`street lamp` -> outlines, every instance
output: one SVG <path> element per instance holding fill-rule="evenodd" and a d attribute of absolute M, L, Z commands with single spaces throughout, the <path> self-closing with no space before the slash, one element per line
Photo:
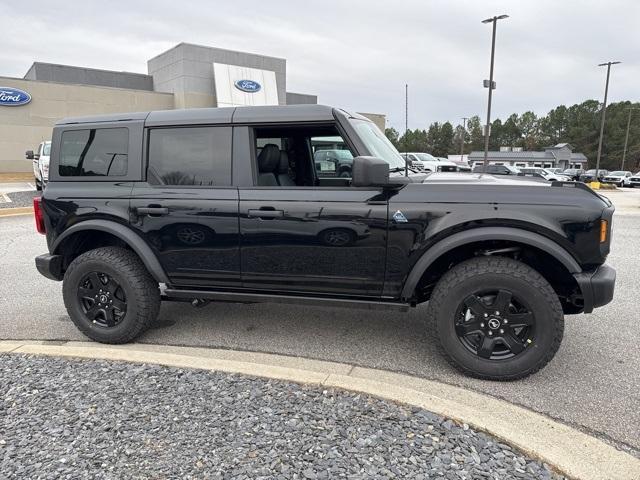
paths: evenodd
<path fill-rule="evenodd" d="M 491 101 L 492 103 L 492 90 L 496 88 L 493 79 L 494 61 L 495 47 L 496 29 L 497 21 L 499 20 L 508 18 L 508 15 L 505 14 L 496 16 L 483 20 L 482 23 L 493 23 L 492 36 L 492 41 L 490 65 L 490 77 L 488 81 L 484 81 L 485 88 L 489 89 L 488 97 L 487 120 L 485 127 L 485 146 L 484 153 L 483 172 L 486 172 L 488 161 L 488 153 L 490 129 Z"/>
<path fill-rule="evenodd" d="M 623 153 L 621 165 L 621 170 L 624 171 L 624 165 L 626 157 L 628 142 L 630 126 L 631 117 L 633 109 L 634 110 L 640 110 L 640 109 L 631 107 L 629 107 L 628 110 L 629 111 L 628 116 L 628 120 L 627 124 L 625 140 Z"/>
<path fill-rule="evenodd" d="M 600 132 L 598 149 L 597 153 L 596 172 L 594 181 L 598 183 L 599 173 L 599 167 L 600 163 L 604 129 L 606 112 L 607 101 L 610 72 L 611 65 L 620 64 L 620 61 L 612 61 L 600 64 L 597 66 L 607 66 L 607 74 L 606 79 L 604 99 L 601 120 Z"/>

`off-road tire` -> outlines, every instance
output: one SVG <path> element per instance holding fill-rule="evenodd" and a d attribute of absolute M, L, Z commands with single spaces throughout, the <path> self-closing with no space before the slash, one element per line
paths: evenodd
<path fill-rule="evenodd" d="M 497 257 L 478 257 L 460 263 L 444 274 L 436 286 L 430 298 L 428 314 L 438 338 L 438 346 L 445 359 L 454 367 L 467 375 L 483 379 L 503 381 L 517 380 L 529 376 L 542 368 L 554 357 L 560 346 L 563 337 L 564 325 L 563 311 L 559 299 L 550 284 L 537 271 L 525 264 L 509 258 Z M 533 341 L 524 351 L 512 358 L 497 360 L 483 358 L 471 352 L 465 347 L 455 331 L 455 313 L 461 302 L 476 289 L 488 287 L 512 290 L 516 294 L 527 297 L 536 321 L 536 329 Z"/>
<path fill-rule="evenodd" d="M 131 251 L 120 247 L 101 247 L 84 253 L 72 261 L 65 273 L 63 281 L 63 298 L 69 316 L 78 329 L 89 338 L 98 342 L 112 344 L 121 344 L 131 342 L 149 328 L 158 316 L 161 301 L 158 283 L 153 279 L 138 256 Z M 126 313 L 119 324 L 107 328 L 95 325 L 84 316 L 77 294 L 81 279 L 92 270 L 102 272 L 114 278 L 125 292 L 127 303 Z"/>

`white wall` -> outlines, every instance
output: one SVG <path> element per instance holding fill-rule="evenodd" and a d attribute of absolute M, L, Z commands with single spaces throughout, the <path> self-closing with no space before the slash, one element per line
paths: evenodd
<path fill-rule="evenodd" d="M 217 63 L 213 63 L 214 73 L 215 93 L 218 107 L 242 106 L 279 105 L 276 75 L 274 71 Z M 239 80 L 251 80 L 260 84 L 261 88 L 259 91 L 250 93 L 239 90 L 234 83 Z"/>

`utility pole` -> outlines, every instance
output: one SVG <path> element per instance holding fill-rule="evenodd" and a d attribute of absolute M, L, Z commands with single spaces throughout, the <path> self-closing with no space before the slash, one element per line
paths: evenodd
<path fill-rule="evenodd" d="M 619 64 L 622 62 L 616 61 L 605 62 L 597 66 L 607 66 L 607 71 L 605 89 L 604 99 L 602 111 L 599 141 L 597 155 L 596 168 L 596 172 L 594 181 L 597 182 L 599 181 L 599 171 L 603 139 L 607 102 L 610 73 L 611 65 Z"/>
<path fill-rule="evenodd" d="M 460 161 L 463 161 L 464 149 L 464 143 L 466 136 L 466 122 L 468 119 L 468 117 L 462 117 L 463 121 L 463 128 L 461 136 L 461 142 L 460 157 L 461 155 Z"/>
<path fill-rule="evenodd" d="M 486 172 L 488 163 L 488 154 L 490 130 L 491 107 L 492 101 L 492 92 L 495 88 L 495 84 L 493 80 L 495 47 L 496 32 L 497 20 L 508 18 L 508 15 L 496 16 L 483 20 L 482 23 L 493 23 L 492 34 L 492 42 L 490 62 L 490 77 L 488 81 L 484 80 L 484 86 L 489 89 L 488 97 L 487 118 L 485 129 L 485 144 L 484 153 L 483 172 Z"/>
<path fill-rule="evenodd" d="M 408 84 L 405 84 L 405 152 L 406 156 L 405 157 L 405 177 L 408 177 L 408 165 L 409 159 L 407 150 L 408 130 Z"/>
<path fill-rule="evenodd" d="M 633 110 L 637 110 L 637 108 L 629 107 L 628 110 L 629 111 L 628 116 L 628 120 L 626 129 L 626 133 L 623 153 L 621 165 L 621 170 L 624 170 L 624 165 L 625 163 L 627 150 L 629 134 L 630 127 L 630 123 L 632 112 Z"/>

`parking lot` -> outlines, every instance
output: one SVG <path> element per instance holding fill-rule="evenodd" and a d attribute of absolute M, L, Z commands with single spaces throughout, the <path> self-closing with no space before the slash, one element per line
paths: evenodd
<path fill-rule="evenodd" d="M 194 309 L 183 304 L 163 304 L 158 325 L 141 338 L 144 343 L 217 347 L 269 352 L 344 362 L 408 373 L 482 391 L 534 409 L 633 450 L 636 455 L 640 449 L 640 354 L 637 343 L 640 316 L 636 305 L 640 264 L 637 241 L 640 236 L 640 189 L 606 192 L 618 208 L 614 221 L 613 248 L 608 262 L 619 272 L 614 302 L 590 315 L 568 316 L 563 344 L 554 360 L 541 372 L 524 380 L 511 383 L 496 383 L 469 379 L 452 370 L 437 353 L 434 340 L 425 334 L 426 307 L 422 306 L 406 314 L 263 304 L 259 305 L 213 304 L 201 309 Z M 39 275 L 34 266 L 33 257 L 46 251 L 45 238 L 36 233 L 30 216 L 0 217 L 0 339 L 84 340 L 68 318 L 62 301 L 61 284 L 52 282 Z"/>

